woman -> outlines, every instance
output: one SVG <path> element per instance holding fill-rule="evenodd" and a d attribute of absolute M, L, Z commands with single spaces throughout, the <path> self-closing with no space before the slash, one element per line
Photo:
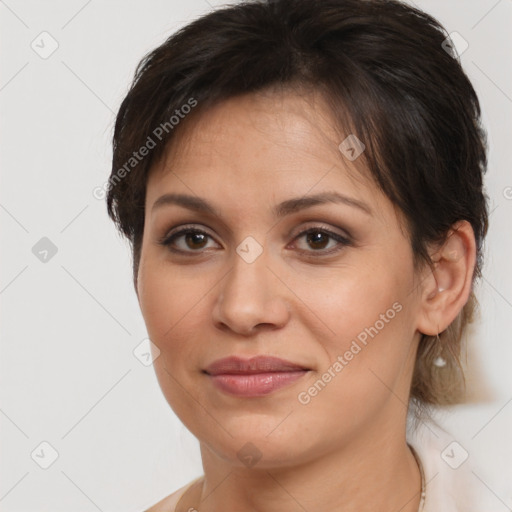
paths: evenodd
<path fill-rule="evenodd" d="M 442 27 L 427 14 L 394 0 L 261 0 L 214 11 L 183 28 L 143 59 L 116 119 L 112 172 L 107 200 L 109 214 L 133 247 L 133 282 L 152 345 L 155 368 L 162 391 L 173 410 L 200 443 L 204 475 L 153 506 L 150 511 L 286 510 L 401 511 L 480 510 L 475 499 L 466 497 L 468 482 L 445 461 L 464 462 L 463 446 L 446 444 L 436 431 L 438 445 L 406 428 L 409 412 L 421 423 L 432 405 L 454 403 L 461 399 L 463 378 L 458 359 L 462 336 L 476 304 L 472 285 L 481 272 L 483 242 L 487 229 L 487 205 L 481 182 L 486 166 L 485 134 L 480 126 L 480 104 Z"/>

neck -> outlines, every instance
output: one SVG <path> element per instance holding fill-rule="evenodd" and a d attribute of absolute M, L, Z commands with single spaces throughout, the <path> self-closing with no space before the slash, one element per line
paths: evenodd
<path fill-rule="evenodd" d="M 257 464 L 251 469 L 234 465 L 219 457 L 202 443 L 201 450 L 205 477 L 186 500 L 186 511 L 192 507 L 203 512 L 218 512 L 222 510 L 280 512 L 284 510 L 328 510 L 348 512 L 357 512 L 385 510 L 399 510 L 403 512 L 417 512 L 420 501 L 421 475 L 414 456 L 405 442 L 405 427 L 400 435 L 387 436 L 377 432 L 369 432 L 370 436 L 360 436 L 337 449 L 332 449 L 295 466 L 258 468 Z"/>

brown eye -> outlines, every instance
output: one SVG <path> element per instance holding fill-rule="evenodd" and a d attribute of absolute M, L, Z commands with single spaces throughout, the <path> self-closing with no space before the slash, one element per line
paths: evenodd
<path fill-rule="evenodd" d="M 199 249 L 204 247 L 207 236 L 203 233 L 189 232 L 184 235 L 185 242 L 188 248 L 193 249 Z"/>
<path fill-rule="evenodd" d="M 204 249 L 210 248 L 207 246 L 209 239 L 213 238 L 208 233 L 194 228 L 185 228 L 166 236 L 158 242 L 162 245 L 168 247 L 170 251 L 181 253 L 199 253 Z"/>
<path fill-rule="evenodd" d="M 340 251 L 347 246 L 353 245 L 351 240 L 347 237 L 323 228 L 317 227 L 313 227 L 304 231 L 297 236 L 294 241 L 304 239 L 305 243 L 303 247 L 299 247 L 299 251 L 306 254 L 318 256 L 329 255 Z M 208 245 L 209 240 L 213 241 L 213 237 L 207 233 L 196 228 L 185 227 L 178 231 L 167 235 L 158 242 L 173 252 L 184 254 L 200 254 L 213 247 Z"/>
<path fill-rule="evenodd" d="M 295 239 L 296 241 L 304 238 L 305 242 L 302 246 L 306 248 L 299 247 L 300 251 L 312 255 L 318 252 L 318 256 L 329 255 L 341 251 L 347 246 L 353 245 L 352 244 L 351 240 L 347 237 L 323 228 L 317 227 L 312 227 L 299 234 Z"/>
<path fill-rule="evenodd" d="M 329 235 L 319 231 L 315 232 L 311 232 L 307 233 L 306 239 L 308 244 L 315 249 L 325 249 L 325 247 L 329 242 Z"/>

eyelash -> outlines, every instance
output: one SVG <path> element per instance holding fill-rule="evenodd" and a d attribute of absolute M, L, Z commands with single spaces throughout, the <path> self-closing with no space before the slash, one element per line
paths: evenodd
<path fill-rule="evenodd" d="M 301 253 L 308 253 L 318 255 L 319 257 L 328 256 L 339 252 L 348 246 L 352 246 L 353 244 L 350 238 L 331 231 L 331 230 L 318 226 L 313 226 L 299 233 L 294 239 L 294 241 L 312 233 L 321 233 L 338 242 L 338 246 L 327 250 L 312 250 L 310 251 L 300 250 Z M 157 241 L 159 244 L 168 248 L 171 252 L 180 254 L 199 255 L 205 252 L 201 250 L 193 251 L 195 250 L 184 251 L 179 249 L 173 248 L 171 244 L 177 239 L 188 234 L 202 234 L 212 239 L 213 237 L 206 232 L 197 228 L 185 226 L 185 227 L 175 233 L 167 234 Z"/>

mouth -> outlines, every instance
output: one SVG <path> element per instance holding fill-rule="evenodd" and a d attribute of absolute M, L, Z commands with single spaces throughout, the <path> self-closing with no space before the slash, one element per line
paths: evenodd
<path fill-rule="evenodd" d="M 234 356 L 218 360 L 208 366 L 203 372 L 207 374 L 216 388 L 228 394 L 236 396 L 251 397 L 263 396 L 290 385 L 308 373 L 310 369 L 301 365 L 275 357 L 265 356 L 257 356 L 250 359 L 244 359 Z"/>

